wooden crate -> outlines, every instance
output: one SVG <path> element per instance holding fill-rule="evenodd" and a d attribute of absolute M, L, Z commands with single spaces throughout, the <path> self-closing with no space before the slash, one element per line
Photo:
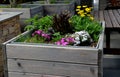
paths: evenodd
<path fill-rule="evenodd" d="M 103 73 L 102 68 L 103 47 L 103 39 L 104 31 L 103 31 L 98 42 L 98 43 L 97 47 L 92 47 L 82 46 L 76 47 L 78 46 L 60 46 L 44 44 L 32 43 L 27 43 L 13 42 L 17 39 L 21 36 L 21 35 L 18 36 L 4 43 L 3 50 L 4 48 L 4 55 L 6 55 L 5 60 L 6 58 L 5 74 L 6 76 L 4 77 L 17 77 L 15 76 L 19 75 L 19 77 L 24 77 L 33 76 L 33 74 L 42 75 L 40 74 L 47 75 L 56 75 L 60 76 L 77 77 L 102 77 Z M 26 32 L 22 34 L 23 35 L 25 35 L 29 33 L 30 32 Z M 38 77 L 37 75 L 36 77 Z"/>

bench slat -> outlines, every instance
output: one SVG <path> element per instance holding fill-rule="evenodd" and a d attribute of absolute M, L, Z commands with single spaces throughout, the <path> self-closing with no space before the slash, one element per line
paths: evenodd
<path fill-rule="evenodd" d="M 120 9 L 118 9 L 118 13 L 120 14 Z"/>
<path fill-rule="evenodd" d="M 119 25 L 115 17 L 115 15 L 114 15 L 112 10 L 108 10 L 109 14 L 109 16 L 113 25 L 113 28 L 115 28 L 119 26 Z"/>
<path fill-rule="evenodd" d="M 118 10 L 113 10 L 113 12 L 117 21 L 119 25 L 116 27 L 119 27 L 120 29 L 120 13 L 119 15 Z"/>
<path fill-rule="evenodd" d="M 110 18 L 108 14 L 108 10 L 107 12 L 105 9 L 104 14 L 106 24 L 106 28 L 112 28 L 112 24 Z"/>

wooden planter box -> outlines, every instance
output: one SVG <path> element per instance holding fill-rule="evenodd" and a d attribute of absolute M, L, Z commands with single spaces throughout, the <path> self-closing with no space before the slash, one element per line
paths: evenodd
<path fill-rule="evenodd" d="M 82 46 L 76 47 L 78 46 L 58 46 L 49 44 L 31 43 L 27 43 L 15 42 L 21 35 L 19 35 L 16 37 L 8 41 L 3 44 L 4 55 L 5 55 L 4 57 L 6 61 L 5 68 L 5 77 L 19 77 L 17 76 L 24 77 L 28 77 L 32 76 L 36 77 L 40 77 L 41 74 L 46 75 L 54 75 L 61 76 L 66 77 L 64 76 L 75 77 L 102 77 L 102 72 L 103 74 L 102 67 L 103 48 L 103 44 L 104 28 L 102 32 L 100 35 L 100 37 L 98 43 L 96 47 Z M 26 32 L 22 34 L 24 36 L 25 36 L 31 32 Z M 104 24 L 105 23 L 101 24 L 104 25 Z"/>
<path fill-rule="evenodd" d="M 36 15 L 37 13 L 41 18 L 43 15 L 43 7 L 39 5 L 21 5 L 21 8 L 0 8 L 0 11 L 7 12 L 23 12 L 23 13 L 20 17 L 20 23 L 22 26 L 21 25 L 22 29 L 26 24 L 24 21 L 27 19 L 32 17 Z"/>
<path fill-rule="evenodd" d="M 23 13 L 20 17 L 20 18 L 25 19 L 27 19 L 33 17 L 34 15 L 39 14 L 41 16 L 43 16 L 43 7 L 39 5 L 21 5 L 21 8 L 0 8 L 1 11 L 6 12 L 23 12 Z"/>
<path fill-rule="evenodd" d="M 65 1 L 64 0 L 62 1 L 58 1 L 53 4 L 39 4 L 42 2 L 38 1 L 35 1 L 31 4 L 30 2 L 26 3 L 23 4 L 36 5 L 42 5 L 44 10 L 44 17 L 46 15 L 50 15 L 57 14 L 61 13 L 61 11 L 67 10 L 71 12 L 71 14 L 75 14 L 75 1 L 74 0 L 70 0 L 69 3 L 65 3 Z"/>
<path fill-rule="evenodd" d="M 0 77 L 3 77 L 3 64 L 4 66 L 3 62 L 4 63 L 3 59 L 2 44 L 4 42 L 11 39 L 12 38 L 16 36 L 21 33 L 20 28 L 19 18 L 22 13 L 20 12 L 0 12 Z"/>
<path fill-rule="evenodd" d="M 1 49 L 1 44 L 6 41 L 9 40 L 14 37 L 21 33 L 20 28 L 20 22 L 19 24 L 20 14 L 21 16 L 22 12 L 0 12 L 0 47 Z"/>

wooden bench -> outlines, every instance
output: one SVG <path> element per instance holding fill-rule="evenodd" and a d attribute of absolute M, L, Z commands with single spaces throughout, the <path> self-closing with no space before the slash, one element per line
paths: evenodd
<path fill-rule="evenodd" d="M 120 54 L 120 48 L 111 48 L 110 45 L 110 35 L 112 31 L 116 31 L 120 32 L 120 9 L 116 9 L 106 10 L 99 10 L 99 0 L 93 0 L 93 2 L 94 12 L 93 12 L 95 19 L 102 21 L 105 21 L 105 26 L 106 40 L 106 48 L 104 48 L 104 53 L 107 54 L 118 54 L 116 55 Z"/>
<path fill-rule="evenodd" d="M 120 31 L 120 9 L 115 9 L 117 10 L 102 10 L 98 12 L 95 12 L 94 16 L 96 17 L 94 18 L 101 20 L 99 21 L 103 21 L 104 20 L 106 24 L 105 26 L 106 40 L 106 48 L 110 48 L 110 33 L 113 31 Z"/>

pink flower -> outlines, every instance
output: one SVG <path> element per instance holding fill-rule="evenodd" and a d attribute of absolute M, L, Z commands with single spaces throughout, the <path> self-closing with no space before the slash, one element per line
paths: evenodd
<path fill-rule="evenodd" d="M 76 40 L 73 39 L 75 38 L 70 37 L 66 38 L 66 41 L 70 43 L 72 43 Z"/>
<path fill-rule="evenodd" d="M 69 44 L 68 42 L 64 42 L 60 45 L 65 46 Z"/>
<path fill-rule="evenodd" d="M 48 40 L 50 40 L 50 35 L 45 33 L 42 33 L 42 35 L 40 35 Z"/>
<path fill-rule="evenodd" d="M 32 34 L 33 37 L 35 34 L 40 35 L 44 32 L 41 30 L 37 30 L 33 33 Z"/>
<path fill-rule="evenodd" d="M 63 38 L 55 43 L 58 45 L 60 45 L 64 46 L 68 45 L 72 43 L 74 43 L 74 38 L 70 37 L 66 38 Z"/>
<path fill-rule="evenodd" d="M 43 32 L 42 30 L 39 30 L 35 31 L 35 34 L 41 35 Z"/>
<path fill-rule="evenodd" d="M 66 42 L 65 41 L 65 38 L 63 38 L 59 41 L 62 43 Z"/>
<path fill-rule="evenodd" d="M 54 44 L 61 45 L 61 43 L 62 42 L 58 41 Z"/>
<path fill-rule="evenodd" d="M 46 34 L 44 33 L 41 34 L 42 37 L 46 37 Z"/>

